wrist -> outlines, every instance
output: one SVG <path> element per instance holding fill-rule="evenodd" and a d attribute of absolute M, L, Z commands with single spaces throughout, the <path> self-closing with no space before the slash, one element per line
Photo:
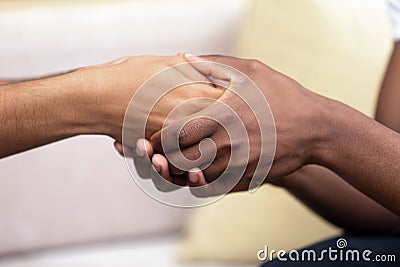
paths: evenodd
<path fill-rule="evenodd" d="M 64 117 L 65 123 L 74 130 L 74 135 L 87 134 L 100 134 L 109 135 L 109 130 L 105 122 L 104 107 L 105 97 L 99 89 L 100 85 L 90 71 L 79 69 L 75 71 L 58 77 L 65 85 L 62 91 L 63 107 L 61 111 Z"/>
<path fill-rule="evenodd" d="M 315 120 L 315 130 L 317 134 L 315 135 L 312 158 L 311 162 L 332 169 L 332 165 L 338 151 L 342 150 L 341 145 L 345 140 L 349 129 L 351 128 L 352 118 L 356 117 L 356 111 L 338 101 L 326 98 L 321 96 L 321 100 L 318 104 L 319 108 Z"/>
<path fill-rule="evenodd" d="M 85 126 L 85 130 L 90 134 L 100 134 L 109 136 L 121 142 L 122 126 L 126 108 L 131 98 L 121 94 L 121 92 L 115 88 L 115 82 L 110 78 L 106 68 L 84 68 L 82 69 L 78 69 L 76 74 L 81 84 L 79 87 L 79 105 L 82 118 L 82 122 Z"/>

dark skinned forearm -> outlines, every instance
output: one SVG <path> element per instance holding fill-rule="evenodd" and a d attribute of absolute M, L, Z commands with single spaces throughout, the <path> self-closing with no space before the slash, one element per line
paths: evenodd
<path fill-rule="evenodd" d="M 387 233 L 396 233 L 400 232 L 400 217 L 396 215 L 369 197 L 362 193 L 333 172 L 323 167 L 311 165 L 303 168 L 299 171 L 289 176 L 276 181 L 277 185 L 284 187 L 305 204 L 317 213 L 332 223 L 340 227 L 353 231 L 361 231 Z M 381 90 L 376 113 L 376 120 L 399 133 L 400 129 L 400 106 L 398 102 L 400 98 L 400 74 L 400 44 L 396 44 Z"/>
<path fill-rule="evenodd" d="M 330 222 L 337 226 L 353 232 L 396 233 L 400 232 L 400 218 L 392 212 L 387 209 L 356 189 L 336 174 L 326 168 L 315 165 L 308 165 L 293 174 L 282 178 L 276 181 L 276 185 L 283 187 L 298 199 L 318 214 Z"/>

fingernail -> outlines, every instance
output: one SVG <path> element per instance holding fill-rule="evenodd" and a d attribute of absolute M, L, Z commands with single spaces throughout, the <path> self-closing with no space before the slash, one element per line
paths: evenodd
<path fill-rule="evenodd" d="M 145 141 L 143 140 L 138 140 L 137 144 L 136 145 L 136 152 L 137 156 L 142 157 L 144 157 L 146 152 Z"/>
<path fill-rule="evenodd" d="M 195 183 L 197 183 L 199 179 L 199 175 L 198 172 L 202 171 L 198 168 L 194 168 L 190 170 L 189 171 L 189 178 L 190 182 Z"/>

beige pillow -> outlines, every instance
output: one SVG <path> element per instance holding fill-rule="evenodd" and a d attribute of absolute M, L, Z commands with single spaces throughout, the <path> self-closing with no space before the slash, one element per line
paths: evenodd
<path fill-rule="evenodd" d="M 332 98 L 338 99 L 370 115 L 373 113 L 377 92 L 391 46 L 389 22 L 385 12 L 385 5 L 383 1 L 367 0 L 304 0 L 300 1 L 286 0 L 255 0 L 244 24 L 242 37 L 239 41 L 239 56 L 259 59 L 273 67 L 293 77 L 307 87 Z M 247 262 L 258 262 L 256 252 L 266 245 L 271 249 L 287 249 L 298 248 L 328 237 L 339 234 L 340 230 L 327 223 L 306 208 L 282 189 L 265 186 L 254 194 L 243 193 L 231 195 L 214 204 L 194 211 L 186 228 L 185 235 L 179 249 L 180 260 Z"/>

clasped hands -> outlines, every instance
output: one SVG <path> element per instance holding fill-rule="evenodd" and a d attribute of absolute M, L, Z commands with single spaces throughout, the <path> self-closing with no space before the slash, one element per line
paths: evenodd
<path fill-rule="evenodd" d="M 203 81 L 203 83 L 184 84 L 166 93 L 156 101 L 147 117 L 143 138 L 122 143 L 122 136 L 116 137 L 115 147 L 120 153 L 134 158 L 137 173 L 143 178 L 153 177 L 157 173 L 165 179 L 165 183 L 154 183 L 159 190 L 168 191 L 173 190 L 174 185 L 196 187 L 207 185 L 225 175 L 226 179 L 234 175 L 241 175 L 236 183 L 228 191 L 242 191 L 250 188 L 252 179 L 258 181 L 253 187 L 265 182 L 271 181 L 294 172 L 306 164 L 316 163 L 319 153 L 318 149 L 319 133 L 315 126 L 321 111 L 321 97 L 302 87 L 299 83 L 256 60 L 248 60 L 222 56 L 202 56 L 181 55 L 168 65 L 189 62 L 194 69 L 189 71 L 185 70 L 174 74 L 189 80 Z M 177 107 L 186 101 L 204 98 L 215 100 L 210 102 L 204 101 L 192 101 L 189 108 L 182 108 L 173 119 L 167 120 L 168 115 Z M 205 193 L 206 196 L 224 193 L 227 179 L 222 184 Z M 134 105 L 135 117 L 145 116 L 141 108 Z M 177 146 L 168 146 L 168 140 L 177 140 Z M 146 156 L 151 160 L 152 166 L 144 164 Z M 255 85 L 259 88 L 258 92 L 249 89 Z M 180 159 L 187 163 L 183 168 L 179 163 Z M 153 88 L 161 85 L 154 81 Z M 128 127 L 135 128 L 135 124 Z M 205 64 L 209 62 L 218 64 Z"/>

